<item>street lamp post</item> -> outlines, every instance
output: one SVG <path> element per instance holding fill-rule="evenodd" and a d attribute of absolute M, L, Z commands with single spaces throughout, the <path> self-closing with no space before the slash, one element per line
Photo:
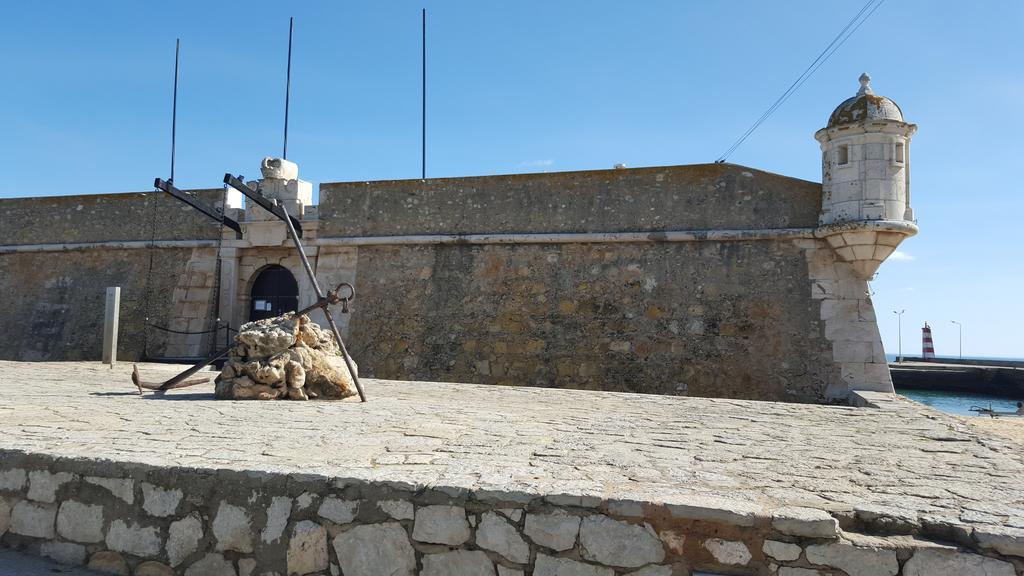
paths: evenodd
<path fill-rule="evenodd" d="M 898 316 L 898 351 L 899 349 L 897 360 L 898 364 L 902 362 L 902 343 L 901 326 L 902 316 L 905 312 L 905 309 L 898 311 L 895 310 L 892 312 Z"/>
<path fill-rule="evenodd" d="M 957 325 L 959 329 L 959 358 L 961 359 L 963 358 L 962 353 L 962 325 L 959 321 L 951 320 L 951 324 L 952 323 Z"/>

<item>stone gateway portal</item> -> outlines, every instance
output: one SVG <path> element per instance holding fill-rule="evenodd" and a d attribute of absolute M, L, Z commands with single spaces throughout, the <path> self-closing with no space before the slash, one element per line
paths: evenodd
<path fill-rule="evenodd" d="M 298 305 L 298 284 L 293 275 L 284 267 L 277 265 L 272 265 L 261 270 L 253 282 L 251 291 L 249 320 L 250 322 L 278 316 L 287 312 L 297 311 Z"/>

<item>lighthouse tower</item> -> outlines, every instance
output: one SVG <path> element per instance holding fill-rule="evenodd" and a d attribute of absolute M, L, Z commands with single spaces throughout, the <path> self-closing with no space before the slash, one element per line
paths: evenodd
<path fill-rule="evenodd" d="M 860 88 L 856 95 L 842 102 L 830 116 L 827 126 L 814 134 L 822 149 L 822 183 L 823 195 L 817 236 L 826 238 L 842 260 L 850 263 L 858 277 L 870 280 L 883 260 L 889 256 L 904 238 L 914 235 L 917 231 L 910 202 L 910 141 L 918 126 L 904 121 L 902 111 L 892 100 L 875 94 L 870 84 L 870 78 L 866 73 L 859 76 Z"/>

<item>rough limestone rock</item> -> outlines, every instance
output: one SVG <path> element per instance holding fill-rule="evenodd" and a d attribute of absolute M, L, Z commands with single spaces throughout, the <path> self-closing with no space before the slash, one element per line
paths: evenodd
<path fill-rule="evenodd" d="M 89 505 L 70 500 L 62 503 L 57 514 L 56 523 L 57 532 L 64 538 L 73 542 L 86 543 L 96 543 L 104 541 L 103 528 L 103 507 L 99 505 Z"/>
<path fill-rule="evenodd" d="M 141 485 L 143 496 L 143 509 L 152 516 L 159 517 L 165 517 L 173 515 L 177 508 L 182 498 L 183 494 L 180 489 L 167 489 L 147 483 L 142 483 Z"/>
<path fill-rule="evenodd" d="M 398 520 L 412 520 L 414 517 L 414 506 L 411 502 L 404 500 L 387 500 L 377 502 L 377 507 L 393 519 Z"/>
<path fill-rule="evenodd" d="M 844 543 L 831 543 L 831 544 L 807 546 L 806 555 L 807 560 L 813 564 L 841 569 L 851 576 L 895 576 L 899 571 L 899 565 L 895 550 L 865 547 L 857 547 Z"/>
<path fill-rule="evenodd" d="M 261 540 L 266 544 L 272 543 L 280 539 L 283 534 L 289 519 L 293 501 L 291 498 L 280 496 L 275 496 L 267 510 L 267 518 L 266 525 L 261 534 Z"/>
<path fill-rule="evenodd" d="M 423 569 L 420 573 L 421 576 L 494 576 L 495 568 L 493 563 L 483 551 L 456 550 L 444 553 L 423 555 Z"/>
<path fill-rule="evenodd" d="M 10 531 L 16 534 L 40 538 L 51 539 L 55 536 L 55 526 L 56 507 L 51 505 L 39 505 L 23 500 L 16 503 L 12 510 Z"/>
<path fill-rule="evenodd" d="M 238 576 L 252 576 L 257 568 L 257 563 L 255 559 L 249 558 L 243 558 L 238 560 Z M 260 576 L 272 576 L 276 573 L 264 573 Z"/>
<path fill-rule="evenodd" d="M 579 531 L 581 519 L 579 517 L 570 515 L 559 509 L 550 514 L 527 514 L 524 532 L 532 540 L 538 544 L 556 551 L 568 550 L 574 547 Z"/>
<path fill-rule="evenodd" d="M 355 518 L 358 511 L 359 501 L 351 500 L 343 500 L 333 497 L 329 497 L 324 499 L 317 511 L 319 516 L 337 524 L 347 524 L 352 522 Z"/>
<path fill-rule="evenodd" d="M 0 471 L 0 490 L 16 492 L 21 490 L 25 484 L 28 475 L 24 469 L 16 468 L 8 470 Z"/>
<path fill-rule="evenodd" d="M 582 555 L 585 559 L 595 561 L 605 565 L 632 568 L 640 567 L 646 564 L 663 560 L 665 555 L 662 544 L 653 529 L 647 524 L 640 525 L 623 522 L 601 515 L 592 515 L 583 519 L 580 530 L 580 542 L 582 549 Z"/>
<path fill-rule="evenodd" d="M 413 539 L 420 542 L 452 545 L 457 546 L 467 541 L 470 536 L 470 527 L 466 518 L 465 508 L 444 505 L 424 506 L 416 511 L 414 527 L 412 534 Z"/>
<path fill-rule="evenodd" d="M 614 570 L 610 568 L 583 563 L 565 558 L 555 558 L 538 553 L 535 565 L 533 576 L 615 576 Z"/>
<path fill-rule="evenodd" d="M 903 570 L 904 576 L 1013 576 L 1015 572 L 1013 565 L 1007 562 L 968 553 L 960 553 L 952 550 L 924 549 L 916 552 L 912 558 L 905 563 Z"/>
<path fill-rule="evenodd" d="M 200 515 L 195 512 L 186 517 L 171 523 L 169 529 L 169 534 L 166 546 L 167 553 L 171 566 L 179 565 L 198 549 L 199 542 L 203 536 L 203 524 Z"/>
<path fill-rule="evenodd" d="M 772 527 L 784 534 L 813 538 L 838 538 L 838 523 L 836 519 L 823 510 L 803 507 L 784 507 L 773 512 Z"/>
<path fill-rule="evenodd" d="M 802 550 L 799 545 L 783 542 L 769 540 L 765 540 L 763 544 L 762 551 L 769 557 L 781 561 L 793 561 L 799 559 Z"/>
<path fill-rule="evenodd" d="M 504 518 L 493 512 L 487 512 L 483 516 L 476 532 L 476 543 L 480 547 L 497 553 L 509 560 L 521 564 L 529 563 L 530 553 L 529 546 L 514 527 Z"/>
<path fill-rule="evenodd" d="M 65 472 L 52 473 L 48 471 L 33 471 L 29 473 L 29 482 L 28 499 L 53 504 L 56 500 L 56 492 L 63 484 L 73 479 L 73 474 Z"/>
<path fill-rule="evenodd" d="M 116 519 L 111 523 L 106 536 L 106 545 L 111 550 L 128 553 L 140 557 L 154 557 L 159 554 L 163 546 L 159 528 L 154 526 L 145 526 L 132 521 L 128 523 L 120 519 Z"/>
<path fill-rule="evenodd" d="M 129 504 L 134 503 L 134 481 L 130 479 L 95 477 L 87 477 L 83 479 L 88 483 L 103 487 L 116 497 Z"/>
<path fill-rule="evenodd" d="M 296 317 L 292 314 L 285 315 L 244 324 L 235 338 L 236 345 L 231 349 L 228 360 L 215 380 L 215 394 L 218 399 L 255 399 L 262 400 L 285 399 L 342 399 L 354 395 L 358 392 L 332 333 L 323 330 L 304 315 Z"/>
<path fill-rule="evenodd" d="M 209 553 L 200 560 L 191 565 L 185 572 L 185 576 L 238 576 L 231 561 L 224 558 L 221 554 L 213 553 Z"/>
<path fill-rule="evenodd" d="M 1000 526 L 978 526 L 974 532 L 974 537 L 982 547 L 992 549 L 1002 554 L 1011 556 L 1024 557 L 1024 529 Z"/>
<path fill-rule="evenodd" d="M 703 546 L 710 552 L 717 562 L 726 565 L 745 565 L 751 560 L 752 556 L 746 545 L 740 541 L 732 541 L 715 538 L 707 540 Z"/>
<path fill-rule="evenodd" d="M 233 550 L 245 553 L 251 553 L 253 549 L 251 525 L 252 521 L 245 508 L 233 505 L 222 500 L 219 506 L 211 527 L 216 541 L 216 550 L 221 551 Z"/>
<path fill-rule="evenodd" d="M 297 523 L 293 528 L 287 554 L 288 574 L 304 575 L 326 570 L 328 566 L 327 529 L 322 526 L 309 520 L 304 520 Z"/>
<path fill-rule="evenodd" d="M 340 534 L 334 539 L 333 544 L 342 572 L 346 576 L 413 576 L 416 569 L 415 552 L 403 527 L 397 523 L 359 525 Z"/>

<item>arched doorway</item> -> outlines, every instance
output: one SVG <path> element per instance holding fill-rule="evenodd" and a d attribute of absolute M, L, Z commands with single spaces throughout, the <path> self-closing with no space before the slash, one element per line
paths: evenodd
<path fill-rule="evenodd" d="M 296 311 L 298 307 L 298 285 L 293 275 L 284 267 L 277 265 L 272 265 L 262 269 L 251 286 L 249 322 L 272 317 L 291 311 Z"/>

